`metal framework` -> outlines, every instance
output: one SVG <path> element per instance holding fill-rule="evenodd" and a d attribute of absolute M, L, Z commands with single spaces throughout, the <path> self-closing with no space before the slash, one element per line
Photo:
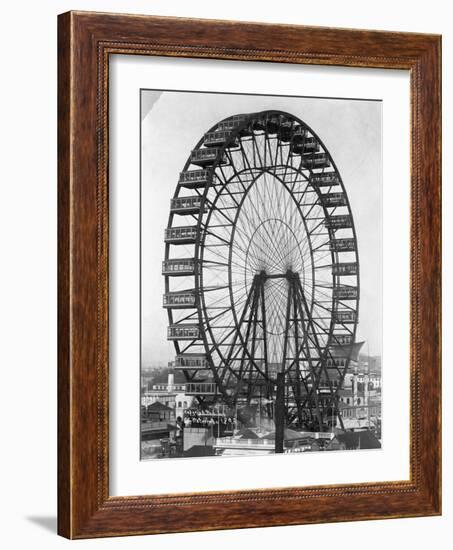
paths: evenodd
<path fill-rule="evenodd" d="M 238 411 L 255 406 L 274 419 L 278 379 L 283 381 L 285 424 L 307 429 L 324 430 L 338 424 L 343 427 L 338 398 L 350 361 L 358 348 L 355 342 L 359 300 L 359 265 L 356 234 L 348 197 L 340 175 L 329 153 L 317 135 L 303 121 L 284 111 L 266 111 L 232 116 L 211 127 L 193 149 L 181 173 L 170 207 L 168 226 L 165 231 L 165 259 L 162 272 L 165 278 L 164 306 L 169 316 L 168 338 L 174 342 L 176 352 L 175 367 L 185 372 L 188 392 L 196 395 L 200 403 L 209 404 L 220 400 Z"/>

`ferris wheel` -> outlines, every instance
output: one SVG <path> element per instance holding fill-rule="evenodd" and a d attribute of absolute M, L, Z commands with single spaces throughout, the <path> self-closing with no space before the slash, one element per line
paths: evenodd
<path fill-rule="evenodd" d="M 321 430 L 338 423 L 343 427 L 339 398 L 350 362 L 357 350 L 356 338 L 359 298 L 359 264 L 356 233 L 347 193 L 333 159 L 320 139 L 303 121 L 284 111 L 265 111 L 231 116 L 219 122 L 203 135 L 190 154 L 181 172 L 171 204 L 165 236 L 165 257 L 162 271 L 165 278 L 164 306 L 169 313 L 168 339 L 174 342 L 176 353 L 174 367 L 183 371 L 187 380 L 186 393 L 195 395 L 201 404 L 222 402 L 233 408 L 256 404 L 269 416 L 273 415 L 278 380 L 284 380 L 286 423 Z"/>

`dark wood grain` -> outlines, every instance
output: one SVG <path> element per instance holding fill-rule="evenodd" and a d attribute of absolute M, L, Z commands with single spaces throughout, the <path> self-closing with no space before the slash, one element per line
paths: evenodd
<path fill-rule="evenodd" d="M 59 534 L 69 538 L 78 538 L 137 534 L 433 515 L 441 513 L 441 473 L 440 282 L 440 157 L 441 153 L 440 118 L 440 37 L 431 35 L 171 18 L 72 12 L 59 16 L 59 127 L 58 131 L 59 163 L 59 349 L 59 423 L 59 478 Z M 411 416 L 410 481 L 312 487 L 129 497 L 109 497 L 108 482 L 108 62 L 110 54 L 156 55 L 400 69 L 410 70 L 411 78 Z"/>
<path fill-rule="evenodd" d="M 70 300 L 69 267 L 70 242 L 69 237 L 70 160 L 70 90 L 69 81 L 70 77 L 69 54 L 70 42 L 67 38 L 70 32 L 70 18 L 67 14 L 59 19 L 58 46 L 59 57 L 58 62 L 58 532 L 71 536 L 68 527 L 71 513 L 70 500 L 70 436 L 71 432 L 70 417 Z"/>

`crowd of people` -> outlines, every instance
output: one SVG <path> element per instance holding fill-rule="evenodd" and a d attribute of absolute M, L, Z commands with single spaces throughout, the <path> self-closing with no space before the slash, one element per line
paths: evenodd
<path fill-rule="evenodd" d="M 199 427 L 201 428 L 218 427 L 222 433 L 227 432 L 234 432 L 237 427 L 237 421 L 234 416 L 229 416 L 224 413 L 208 412 L 204 412 L 194 409 L 187 409 L 184 413 L 182 421 L 181 419 L 183 427 Z"/>

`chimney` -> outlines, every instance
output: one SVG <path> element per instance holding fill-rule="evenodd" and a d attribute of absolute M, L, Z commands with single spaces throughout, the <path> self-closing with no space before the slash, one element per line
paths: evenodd
<path fill-rule="evenodd" d="M 174 387 L 174 373 L 171 371 L 168 372 L 168 373 L 167 392 L 171 393 L 173 391 Z"/>
<path fill-rule="evenodd" d="M 364 398 L 365 404 L 368 404 L 369 398 L 369 377 L 367 373 L 364 377 Z"/>

